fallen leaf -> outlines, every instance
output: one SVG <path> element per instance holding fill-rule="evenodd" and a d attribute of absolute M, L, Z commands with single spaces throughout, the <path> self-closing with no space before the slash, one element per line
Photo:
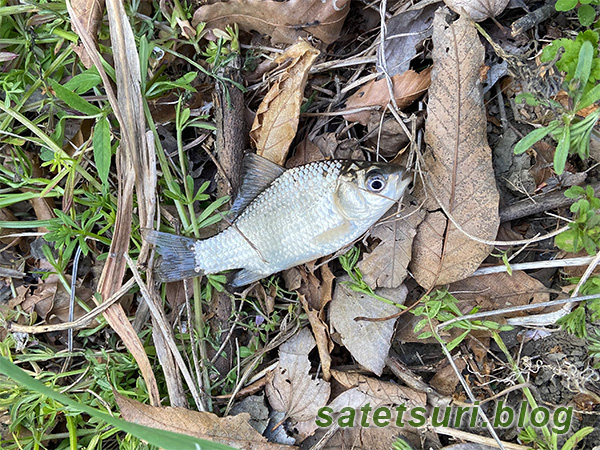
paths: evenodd
<path fill-rule="evenodd" d="M 144 404 L 126 397 L 115 391 L 114 395 L 121 412 L 122 418 L 130 422 L 150 427 L 188 435 L 202 439 L 214 441 L 237 448 L 247 450 L 290 450 L 298 448 L 279 444 L 270 443 L 248 423 L 250 416 L 247 412 L 233 416 L 221 417 L 209 412 L 199 412 L 177 407 L 156 407 Z"/>
<path fill-rule="evenodd" d="M 413 239 L 416 234 L 416 229 L 424 218 L 425 212 L 417 207 L 409 206 L 403 210 L 399 219 L 394 218 L 376 225 L 371 232 L 371 236 L 382 240 L 373 251 L 364 255 L 362 260 L 358 265 L 366 283 L 373 288 L 378 287 L 395 288 L 401 285 L 407 275 L 407 267 L 411 260 Z"/>
<path fill-rule="evenodd" d="M 446 361 L 445 365 L 435 373 L 429 383 L 440 394 L 448 396 L 453 396 L 460 381 L 451 365 Z M 466 362 L 461 358 L 458 358 L 453 361 L 461 373 L 466 367 Z"/>
<path fill-rule="evenodd" d="M 433 19 L 433 15 L 438 6 L 437 4 L 431 4 L 421 7 L 417 4 L 417 9 L 402 12 L 390 18 L 386 23 L 386 30 L 384 51 L 387 73 L 391 76 L 404 73 L 409 69 L 411 60 L 417 55 L 416 46 L 425 39 L 431 36 L 431 26 Z M 378 61 L 380 58 L 380 47 L 378 47 Z"/>
<path fill-rule="evenodd" d="M 425 138 L 430 150 L 424 155 L 424 168 L 427 192 L 417 189 L 416 195 L 424 201 L 429 213 L 418 229 L 413 246 L 413 257 L 410 268 L 417 282 L 426 289 L 439 285 L 455 282 L 471 274 L 489 254 L 490 246 L 471 239 L 455 227 L 440 209 L 440 203 L 446 209 L 467 233 L 483 240 L 494 240 L 499 224 L 498 205 L 499 199 L 491 158 L 492 154 L 486 139 L 487 123 L 479 73 L 484 61 L 484 50 L 471 20 L 461 17 L 451 25 L 446 22 L 447 8 L 435 13 L 433 39 L 434 48 L 433 53 L 434 66 L 429 94 L 428 115 Z"/>
<path fill-rule="evenodd" d="M 206 22 L 206 29 L 223 28 L 236 22 L 241 30 L 248 31 L 254 30 L 271 37 L 273 43 L 293 44 L 299 38 L 305 38 L 311 35 L 327 44 L 334 42 L 339 36 L 343 23 L 349 10 L 350 0 L 291 0 L 282 2 L 273 0 L 230 0 L 202 6 L 195 11 L 192 24 L 195 28 L 200 22 Z"/>
<path fill-rule="evenodd" d="M 304 328 L 296 335 L 280 347 L 280 360 L 273 372 L 269 373 L 268 382 L 265 388 L 270 405 L 276 410 L 285 412 L 288 417 L 298 421 L 314 420 L 319 409 L 325 405 L 330 395 L 331 388 L 329 383 L 320 379 L 314 379 L 309 373 L 311 366 L 308 356 L 309 352 L 315 347 L 315 340 L 308 329 Z"/>
<path fill-rule="evenodd" d="M 327 450 L 346 449 L 350 448 L 354 450 L 389 450 L 399 435 L 409 439 L 416 448 L 420 448 L 416 429 L 408 424 L 408 420 L 411 420 L 408 413 L 404 411 L 402 425 L 398 427 L 395 408 L 390 408 L 394 413 L 389 425 L 382 427 L 373 426 L 373 414 L 376 409 L 382 406 L 400 406 L 404 401 L 401 397 L 397 398 L 398 403 L 391 402 L 391 398 L 385 398 L 385 396 L 376 396 L 356 388 L 351 388 L 338 395 L 328 406 L 335 411 L 339 411 L 343 408 L 353 408 L 356 412 L 353 427 L 339 429 L 327 443 Z M 368 404 L 371 408 L 367 418 L 368 427 L 359 426 L 363 419 L 361 408 Z M 424 407 L 426 403 L 421 401 L 417 406 Z M 424 393 L 422 399 L 426 400 Z"/>
<path fill-rule="evenodd" d="M 455 12 L 461 15 L 465 13 L 474 21 L 479 22 L 495 17 L 502 13 L 511 0 L 444 0 L 444 3 Z"/>
<path fill-rule="evenodd" d="M 250 134 L 252 140 L 257 150 L 257 154 L 278 164 L 283 165 L 291 143 L 295 137 L 299 119 L 300 109 L 303 99 L 304 89 L 307 81 L 309 69 L 320 52 L 305 41 L 300 41 L 286 50 L 275 62 L 281 63 L 291 59 L 289 66 L 285 69 L 268 92 L 259 106 L 256 115 Z"/>
<path fill-rule="evenodd" d="M 431 67 L 419 73 L 411 70 L 407 71 L 400 75 L 396 75 L 392 77 L 393 89 L 396 102 L 400 109 L 407 107 L 427 90 L 431 81 Z M 390 94 L 386 78 L 376 80 L 372 80 L 347 99 L 345 110 L 351 110 L 376 106 L 381 106 L 383 109 L 390 101 Z M 347 120 L 353 122 L 358 122 L 365 126 L 369 123 L 370 111 L 366 110 L 364 111 L 347 113 L 342 116 Z"/>
<path fill-rule="evenodd" d="M 294 153 L 288 160 L 286 164 L 286 168 L 291 168 L 302 165 L 307 164 L 314 161 L 319 161 L 324 159 L 324 156 L 317 145 L 307 138 L 305 138 L 301 143 L 296 146 Z"/>
<path fill-rule="evenodd" d="M 308 317 L 311 328 L 315 337 L 323 374 L 323 379 L 328 382 L 331 376 L 330 370 L 331 364 L 331 357 L 330 353 L 333 349 L 333 344 L 329 336 L 327 326 L 317 310 L 312 309 L 306 300 L 305 296 L 298 294 L 303 308 Z"/>
<path fill-rule="evenodd" d="M 356 321 L 355 317 L 381 318 L 390 316 L 398 312 L 398 307 L 393 305 L 352 290 L 344 281 L 349 281 L 348 277 L 341 277 L 336 285 L 330 307 L 330 322 L 340 335 L 344 345 L 360 365 L 378 375 L 382 373 L 391 343 L 396 318 L 382 321 Z M 407 290 L 405 286 L 395 289 L 378 288 L 375 293 L 396 303 L 402 304 L 406 298 Z"/>
<path fill-rule="evenodd" d="M 337 370 L 332 370 L 332 376 L 343 386 L 348 389 L 355 388 L 371 398 L 372 406 L 375 404 L 380 405 L 386 404 L 390 405 L 406 403 L 408 407 L 422 406 L 426 404 L 427 400 L 426 393 L 417 391 L 411 388 L 394 383 L 382 381 L 376 378 L 366 376 L 356 373 L 349 373 Z"/>
<path fill-rule="evenodd" d="M 71 3 L 73 14 L 77 16 L 85 28 L 86 31 L 96 44 L 97 41 L 98 33 L 102 20 L 104 9 L 104 1 L 92 0 L 71 0 Z M 81 60 L 82 64 L 87 68 L 91 68 L 94 64 L 83 45 L 80 42 L 77 46 L 73 45 L 74 50 Z"/>
<path fill-rule="evenodd" d="M 512 276 L 506 273 L 497 273 L 472 277 L 450 284 L 448 289 L 459 301 L 460 311 L 467 312 L 476 306 L 482 311 L 487 311 L 549 301 L 549 291 L 541 282 L 522 271 L 514 271 Z M 516 317 L 514 313 L 503 317 Z M 516 312 L 516 316 L 525 314 Z"/>

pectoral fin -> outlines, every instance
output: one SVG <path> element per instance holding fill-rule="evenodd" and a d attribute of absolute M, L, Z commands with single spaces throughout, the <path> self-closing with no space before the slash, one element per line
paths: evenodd
<path fill-rule="evenodd" d="M 334 228 L 329 229 L 314 238 L 314 243 L 318 245 L 322 245 L 331 242 L 337 241 L 347 234 L 351 232 L 351 225 L 350 221 L 346 220 L 341 224 Z"/>
<path fill-rule="evenodd" d="M 238 272 L 234 278 L 231 283 L 232 286 L 237 287 L 246 285 L 259 280 L 265 277 L 264 274 L 245 269 L 243 269 Z"/>

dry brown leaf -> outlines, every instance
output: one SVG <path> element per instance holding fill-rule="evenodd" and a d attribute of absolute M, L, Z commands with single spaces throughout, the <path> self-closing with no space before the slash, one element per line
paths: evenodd
<path fill-rule="evenodd" d="M 418 226 L 424 218 L 425 212 L 417 207 L 409 206 L 403 210 L 401 218 L 383 222 L 375 226 L 371 232 L 371 236 L 382 240 L 373 251 L 364 255 L 362 260 L 358 265 L 366 283 L 373 288 L 378 287 L 395 288 L 401 285 L 407 274 L 407 268 L 412 256 L 412 244 Z"/>
<path fill-rule="evenodd" d="M 205 22 L 207 29 L 223 28 L 235 22 L 243 31 L 250 31 L 254 30 L 271 37 L 273 43 L 293 44 L 299 38 L 306 38 L 309 34 L 327 44 L 334 42 L 338 37 L 349 8 L 350 0 L 291 0 L 283 2 L 272 0 L 230 0 L 200 7 L 195 11 L 192 24 L 195 28 L 200 22 Z"/>
<path fill-rule="evenodd" d="M 330 308 L 330 322 L 340 335 L 344 345 L 360 365 L 378 375 L 382 373 L 391 343 L 396 318 L 388 320 L 375 322 L 362 320 L 356 321 L 355 317 L 381 318 L 390 316 L 398 312 L 398 307 L 352 290 L 343 282 L 349 280 L 348 276 L 340 279 L 336 286 Z M 405 286 L 395 289 L 378 288 L 374 293 L 402 305 L 408 292 Z"/>
<path fill-rule="evenodd" d="M 257 154 L 278 164 L 283 165 L 291 143 L 295 137 L 299 119 L 300 109 L 304 95 L 304 89 L 307 81 L 309 69 L 320 52 L 305 41 L 300 41 L 286 50 L 276 61 L 280 63 L 292 59 L 289 65 L 270 89 L 259 106 L 256 115 L 250 134 L 253 143 L 257 150 Z"/>
<path fill-rule="evenodd" d="M 323 373 L 323 379 L 329 382 L 331 375 L 330 369 L 331 365 L 331 357 L 330 353 L 333 349 L 333 344 L 329 336 L 327 326 L 320 316 L 319 311 L 312 309 L 306 300 L 305 296 L 299 294 L 299 297 L 304 310 L 308 317 L 316 342 Z"/>
<path fill-rule="evenodd" d="M 440 394 L 448 396 L 453 396 L 460 381 L 451 365 L 447 361 L 443 368 L 437 371 L 430 381 L 430 385 Z M 457 358 L 454 362 L 459 371 L 462 372 L 466 366 L 466 362 L 461 358 Z"/>
<path fill-rule="evenodd" d="M 514 271 L 512 276 L 506 273 L 497 273 L 472 277 L 451 284 L 448 289 L 460 302 L 460 309 L 465 313 L 477 306 L 483 311 L 496 310 L 509 307 L 525 305 L 549 301 L 549 293 L 547 288 L 539 281 L 522 271 Z M 503 316 L 505 317 L 514 317 L 514 314 Z"/>
<path fill-rule="evenodd" d="M 456 228 L 440 210 L 440 202 L 467 233 L 482 240 L 494 240 L 499 226 L 498 206 L 499 198 L 492 165 L 492 154 L 486 139 L 487 123 L 479 72 L 484 60 L 484 49 L 470 19 L 461 17 L 450 26 L 445 19 L 449 11 L 445 8 L 435 13 L 433 39 L 434 48 L 433 53 L 434 67 L 429 95 L 428 114 L 425 139 L 430 148 L 424 159 L 424 175 L 427 185 L 427 194 L 420 190 L 421 198 L 427 199 L 426 207 L 430 212 L 418 229 L 413 246 L 413 258 L 410 268 L 417 282 L 426 289 L 439 285 L 455 282 L 471 274 L 489 254 L 490 246 L 473 240 Z"/>
<path fill-rule="evenodd" d="M 426 404 L 427 400 L 426 394 L 405 386 L 401 386 L 395 383 L 382 381 L 376 378 L 370 377 L 355 373 L 349 373 L 336 370 L 332 370 L 333 377 L 343 386 L 348 389 L 356 388 L 360 391 L 371 397 L 378 404 L 399 404 L 406 403 L 408 407 L 422 406 Z"/>
<path fill-rule="evenodd" d="M 280 360 L 276 368 L 269 375 L 268 382 L 265 389 L 270 405 L 276 410 L 285 412 L 287 416 L 298 421 L 314 420 L 319 409 L 327 403 L 331 389 L 330 384 L 320 379 L 313 379 L 309 373 L 311 366 L 308 356 L 309 352 L 315 347 L 315 340 L 308 329 L 304 328 L 295 336 L 280 346 Z"/>
<path fill-rule="evenodd" d="M 140 403 L 115 392 L 115 397 L 121 411 L 122 418 L 130 422 L 150 427 L 174 432 L 192 436 L 202 439 L 214 441 L 237 448 L 247 450 L 289 450 L 296 449 L 296 447 L 270 443 L 248 423 L 249 414 L 243 413 L 233 416 L 221 417 L 209 412 L 199 412 L 176 407 L 156 407 Z"/>
<path fill-rule="evenodd" d="M 444 3 L 450 8 L 458 14 L 462 14 L 466 13 L 472 19 L 477 22 L 478 22 L 495 17 L 502 13 L 511 0 L 444 0 Z"/>
<path fill-rule="evenodd" d="M 396 102 L 399 108 L 404 108 L 408 106 L 428 89 L 431 81 L 431 67 L 419 73 L 409 70 L 401 74 L 392 77 L 393 87 Z M 383 109 L 390 101 L 390 95 L 386 78 L 378 80 L 373 80 L 361 88 L 355 93 L 349 97 L 346 103 L 346 110 L 375 106 L 381 106 Z M 365 126 L 368 124 L 370 116 L 370 110 L 344 114 L 344 118 L 349 121 L 358 122 Z"/>
<path fill-rule="evenodd" d="M 407 424 L 411 418 L 408 412 L 404 412 L 401 426 L 397 426 L 395 413 L 389 425 L 382 428 L 373 425 L 373 415 L 375 410 L 381 406 L 402 405 L 405 401 L 402 394 L 388 398 L 384 395 L 373 395 L 358 388 L 351 388 L 338 395 L 328 406 L 335 411 L 339 411 L 343 408 L 349 407 L 356 411 L 354 422 L 354 427 L 340 429 L 327 443 L 327 449 L 346 449 L 350 448 L 356 450 L 388 450 L 399 435 L 409 437 L 415 448 L 419 448 L 419 441 L 415 433 L 415 428 Z M 369 427 L 358 426 L 363 418 L 361 408 L 368 404 L 371 408 L 368 418 Z M 414 406 L 424 407 L 427 396 L 423 394 Z M 392 393 L 394 389 L 390 386 L 387 391 Z M 391 403 L 391 399 L 397 399 L 398 403 Z M 372 385 L 377 387 L 377 382 Z M 391 408 L 396 414 L 395 408 Z M 388 385 L 393 383 L 382 383 Z M 411 406 L 407 405 L 409 410 Z"/>
<path fill-rule="evenodd" d="M 104 0 L 71 0 L 71 5 L 74 13 L 79 19 L 92 39 L 96 42 L 99 29 L 102 21 L 104 6 Z M 73 48 L 86 68 L 90 68 L 94 65 L 83 44 L 81 43 L 73 47 Z"/>

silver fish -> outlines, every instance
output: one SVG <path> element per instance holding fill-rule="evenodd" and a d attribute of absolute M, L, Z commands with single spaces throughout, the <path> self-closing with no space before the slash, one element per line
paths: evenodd
<path fill-rule="evenodd" d="M 257 155 L 249 154 L 244 160 L 244 174 L 239 196 L 234 203 L 230 215 L 236 217 L 228 228 L 211 238 L 200 240 L 149 230 L 145 232 L 145 239 L 156 247 L 156 252 L 163 257 L 155 269 L 159 279 L 167 282 L 240 268 L 232 282 L 232 286 L 243 286 L 275 273 L 335 252 L 359 238 L 395 203 L 400 200 L 409 182 L 402 167 L 391 164 L 340 160 L 318 161 L 287 170 Z"/>

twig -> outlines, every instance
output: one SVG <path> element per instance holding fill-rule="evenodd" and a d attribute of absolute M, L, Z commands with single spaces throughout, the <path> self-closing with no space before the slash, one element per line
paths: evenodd
<path fill-rule="evenodd" d="M 531 450 L 531 447 L 529 447 L 503 441 L 496 441 L 490 438 L 484 437 L 456 429 L 445 427 L 434 427 L 433 430 L 437 433 L 442 434 L 463 440 L 497 448 L 503 448 L 507 450 Z"/>
<path fill-rule="evenodd" d="M 514 271 L 517 270 L 529 270 L 547 268 L 555 268 L 579 266 L 583 266 L 592 262 L 595 257 L 591 256 L 589 257 L 583 257 L 560 259 L 512 264 L 510 265 L 510 269 Z M 499 266 L 484 267 L 477 270 L 470 276 L 477 276 L 497 273 L 508 272 L 509 267 L 505 265 L 497 265 Z"/>
<path fill-rule="evenodd" d="M 570 313 L 575 302 L 581 286 L 586 282 L 600 262 L 600 250 L 590 264 L 571 295 L 572 301 L 564 304 L 564 305 L 560 310 L 544 314 L 528 316 L 510 319 L 506 322 L 511 325 L 526 326 L 543 326 L 555 324 L 559 319 Z M 597 296 L 591 298 L 598 298 L 598 294 Z"/>
<path fill-rule="evenodd" d="M 127 253 L 123 255 L 140 289 L 142 296 L 148 305 L 152 315 L 160 326 L 155 328 L 155 331 L 163 333 L 166 342 L 170 350 L 173 355 L 182 374 L 185 379 L 191 394 L 199 411 L 206 411 L 205 405 L 200 396 L 193 379 L 181 355 L 173 338 L 171 329 L 165 319 L 164 312 L 157 305 L 153 297 L 148 288 L 142 279 L 135 264 L 131 259 Z"/>

